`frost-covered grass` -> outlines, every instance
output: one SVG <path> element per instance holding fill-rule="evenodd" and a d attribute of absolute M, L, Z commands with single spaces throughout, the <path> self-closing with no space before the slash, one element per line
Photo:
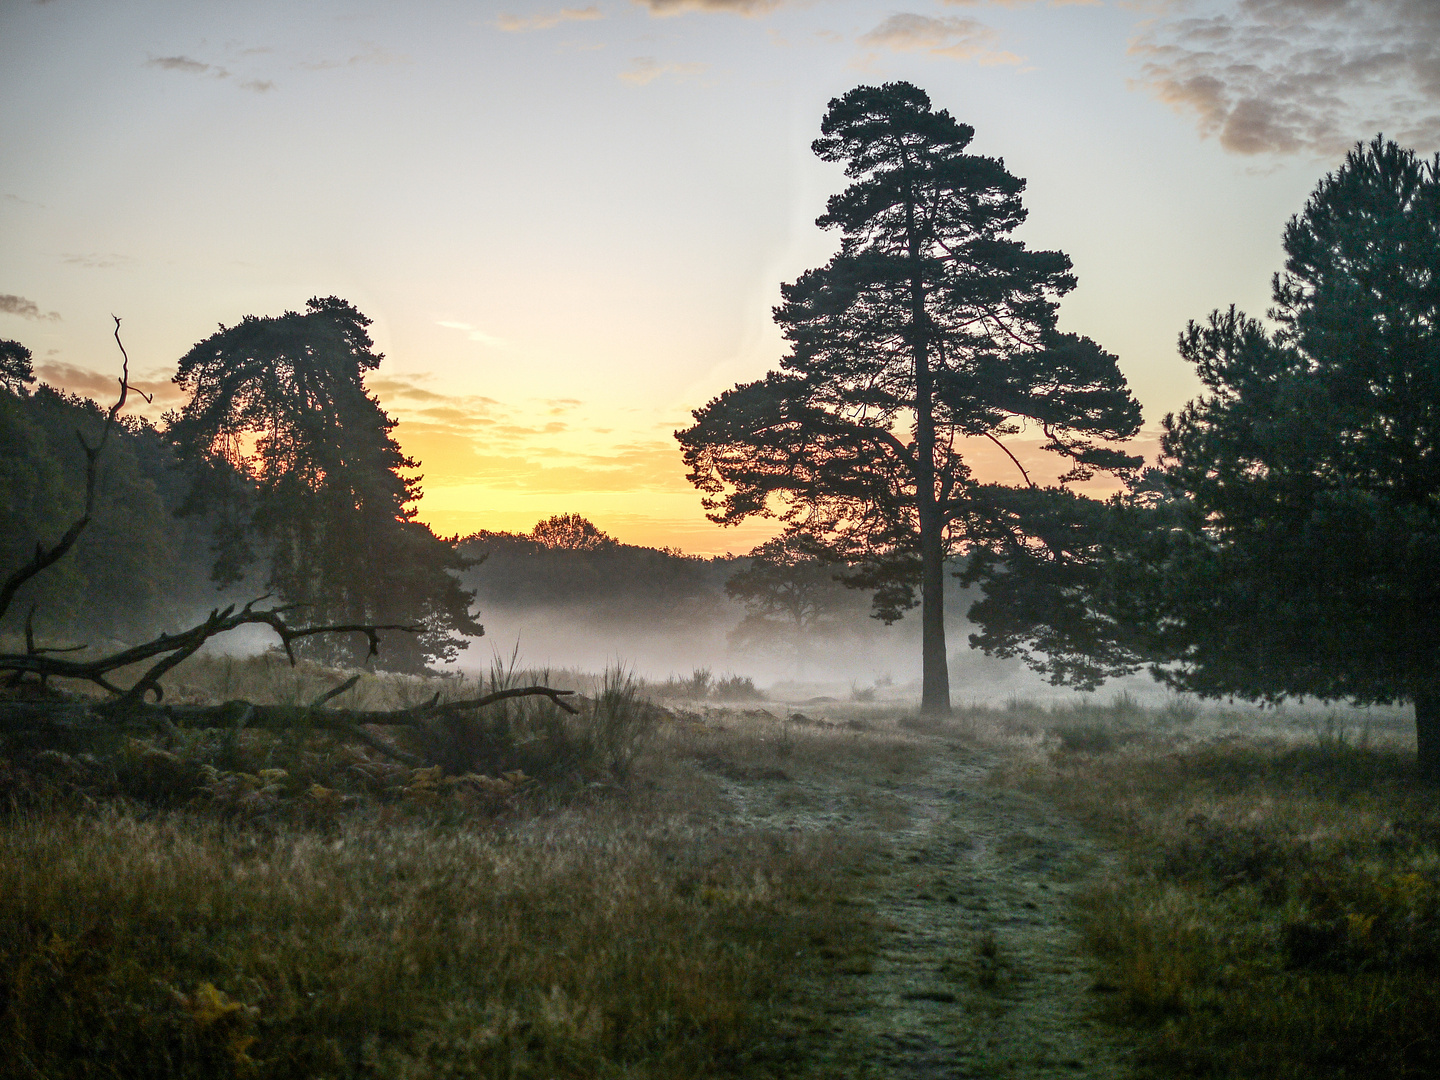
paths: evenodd
<path fill-rule="evenodd" d="M 633 681 L 616 671 L 590 680 L 576 717 L 542 699 L 511 700 L 470 720 L 395 738 L 438 764 L 416 768 L 329 733 L 191 731 L 54 748 L 9 741 L 0 754 L 0 1077 L 653 1077 L 805 1075 L 777 1021 L 825 963 L 813 942 L 864 937 L 863 913 L 846 905 L 837 871 L 852 857 L 838 840 L 717 827 L 719 787 L 692 759 L 710 753 L 716 730 L 675 720 L 642 700 Z M 206 661 L 176 671 L 168 696 L 181 700 L 311 701 L 349 674 L 262 659 Z M 336 706 L 389 708 L 544 679 L 506 666 L 477 684 L 368 676 Z M 737 742 L 741 753 L 770 754 L 762 737 Z"/>
<path fill-rule="evenodd" d="M 1019 707 L 975 719 L 1016 749 L 1017 763 L 1002 780 L 1043 792 L 1108 836 L 1125 857 L 1109 881 L 1085 895 L 1081 909 L 1091 946 L 1107 965 L 1095 994 L 1113 1018 L 1142 1032 L 1142 1061 L 1162 1076 L 1245 1078 L 1440 1076 L 1440 801 L 1416 778 L 1409 718 L 1397 711 L 1243 713 L 1231 710 L 1147 710 L 1122 702 L 1107 714 L 1071 717 Z"/>

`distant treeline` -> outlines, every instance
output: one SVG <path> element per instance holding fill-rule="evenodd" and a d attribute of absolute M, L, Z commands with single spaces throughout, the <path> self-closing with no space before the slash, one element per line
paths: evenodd
<path fill-rule="evenodd" d="M 718 611 L 730 606 L 723 585 L 747 560 L 734 557 L 709 558 L 687 555 L 675 549 L 661 549 L 618 543 L 581 518 L 567 515 L 553 519 L 580 523 L 581 534 L 558 539 L 546 531 L 544 522 L 531 534 L 481 530 L 459 541 L 461 555 L 481 561 L 464 572 L 465 588 L 474 590 L 482 615 L 486 608 L 582 608 L 590 620 L 620 624 L 657 620 L 678 625 L 714 620 Z"/>

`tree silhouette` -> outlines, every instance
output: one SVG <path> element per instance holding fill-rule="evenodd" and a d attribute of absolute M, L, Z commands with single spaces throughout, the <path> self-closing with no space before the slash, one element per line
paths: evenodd
<path fill-rule="evenodd" d="M 585 517 L 575 513 L 558 514 L 537 523 L 530 535 L 533 540 L 546 549 L 578 551 L 596 551 L 614 548 L 617 544 L 616 540 L 601 530 Z"/>
<path fill-rule="evenodd" d="M 13 394 L 23 393 L 26 386 L 35 382 L 31 351 L 18 341 L 0 339 L 0 389 Z"/>
<path fill-rule="evenodd" d="M 712 520 L 731 525 L 753 515 L 774 515 L 826 546 L 832 558 L 858 566 L 846 583 L 875 590 L 876 614 L 891 622 L 922 598 L 923 710 L 949 712 L 949 692 L 943 612 L 944 561 L 967 545 L 972 524 L 984 519 L 994 493 L 974 480 L 962 452 L 966 438 L 1000 439 L 1033 422 L 1046 436 L 1044 447 L 1073 461 L 1062 482 L 1139 463 L 1094 441 L 1128 438 L 1138 430 L 1140 413 L 1113 358 L 1088 339 L 1056 330 L 1057 299 L 1076 285 L 1064 253 L 1030 250 L 1009 236 L 1024 220 L 1023 185 L 999 160 L 965 153 L 974 129 L 931 107 L 927 94 L 907 83 L 859 87 L 831 102 L 813 149 L 823 161 L 844 162 L 851 186 L 831 198 L 817 225 L 842 230 L 841 251 L 827 264 L 784 286 L 775 317 L 792 346 L 779 371 L 728 391 L 694 413 L 695 425 L 676 434 Z"/>
<path fill-rule="evenodd" d="M 309 618 L 327 622 L 420 624 L 425 632 L 388 643 L 382 655 L 389 667 L 419 671 L 427 662 L 452 658 L 465 643 L 454 635 L 482 633 L 468 612 L 471 597 L 452 574 L 469 563 L 414 518 L 419 478 L 403 474 L 416 467 L 389 435 L 395 423 L 365 389 L 363 377 L 381 363 L 366 329 L 371 321 L 343 299 L 331 297 L 309 301 L 305 310 L 271 318 L 245 317 L 239 325 L 221 329 L 182 358 L 174 381 L 192 396 L 182 411 L 167 415 L 168 431 L 182 457 L 197 467 L 191 508 L 217 510 L 216 578 L 236 580 L 255 543 L 268 555 L 268 584 L 289 603 L 304 605 Z M 358 662 L 362 655 L 359 641 L 313 642 L 306 646 L 334 662 Z"/>
<path fill-rule="evenodd" d="M 840 616 L 845 610 L 847 597 L 836 576 L 845 568 L 824 559 L 824 551 L 793 532 L 770 539 L 749 551 L 749 564 L 736 571 L 724 584 L 725 593 L 745 606 L 747 614 L 728 636 L 731 647 L 772 649 L 779 644 L 793 651 L 798 671 L 803 671 L 810 639 L 835 634 L 840 628 Z"/>
<path fill-rule="evenodd" d="M 1179 345 L 1210 391 L 1167 420 L 1162 444 L 1175 492 L 1194 503 L 1190 544 L 1172 546 L 1168 651 L 1179 658 L 1169 680 L 1185 690 L 1269 699 L 1294 694 L 1377 703 L 1409 699 L 1415 707 L 1421 769 L 1440 780 L 1440 326 L 1440 166 L 1379 137 L 1351 151 L 1340 170 L 1325 177 L 1284 233 L 1285 270 L 1274 278 L 1273 332 L 1231 308 L 1185 330 Z"/>
<path fill-rule="evenodd" d="M 1440 166 L 1378 137 L 1323 180 L 1284 231 L 1285 269 L 1273 279 L 1272 328 L 1231 308 L 1187 326 L 1178 344 L 1208 391 L 1164 422 L 1161 466 L 1131 491 L 1109 502 L 1056 508 L 1053 548 L 1012 546 L 972 616 L 985 627 L 981 643 L 991 651 L 1023 655 L 1058 681 L 1081 682 L 1151 662 L 1154 674 L 1179 690 L 1273 702 L 1292 694 L 1365 703 L 1414 702 L 1421 773 L 1440 780 L 1440 327 Z"/>

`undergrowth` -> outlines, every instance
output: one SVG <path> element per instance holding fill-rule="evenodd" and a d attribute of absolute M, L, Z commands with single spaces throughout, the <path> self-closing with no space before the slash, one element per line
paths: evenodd
<path fill-rule="evenodd" d="M 1148 732 L 1115 739 L 1115 725 L 1101 726 L 1092 738 L 1051 731 L 1047 751 L 1010 778 L 1049 795 L 1103 831 L 1127 854 L 1125 869 L 1083 898 L 1086 934 L 1108 972 L 1095 988 L 1114 1018 L 1144 1032 L 1142 1062 L 1163 1076 L 1232 1078 L 1432 1077 L 1440 1074 L 1440 805 L 1416 777 L 1412 752 L 1345 737 L 1344 728 L 1316 723 L 1305 742 L 1240 738 L 1177 740 L 1152 721 Z"/>
<path fill-rule="evenodd" d="M 0 1077 L 507 1077 L 804 1076 L 800 1050 L 775 1020 L 828 963 L 815 941 L 864 941 L 868 925 L 840 890 L 849 853 L 833 840 L 714 828 L 716 784 L 685 761 L 709 746 L 710 729 L 673 720 L 643 699 L 634 680 L 615 670 L 585 686 L 573 717 L 543 698 L 516 699 L 420 730 L 370 729 L 377 746 L 318 732 L 190 731 L 47 746 L 10 738 L 0 757 Z M 178 669 L 167 699 L 310 702 L 345 676 L 313 666 L 216 659 Z M 389 709 L 546 680 L 510 659 L 478 683 L 367 676 L 332 706 Z M 424 758 L 419 766 L 398 761 L 386 748 Z"/>

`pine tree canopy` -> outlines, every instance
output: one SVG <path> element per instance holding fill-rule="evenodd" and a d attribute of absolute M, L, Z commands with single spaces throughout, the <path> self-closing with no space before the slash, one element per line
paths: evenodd
<path fill-rule="evenodd" d="M 367 331 L 370 320 L 343 299 L 331 297 L 309 301 L 304 311 L 266 318 L 250 316 L 200 342 L 181 360 L 175 382 L 192 396 L 181 412 L 167 416 L 168 434 L 196 476 L 189 508 L 214 512 L 217 522 L 215 577 L 222 582 L 237 580 L 256 546 L 268 557 L 268 585 L 287 601 L 306 604 L 306 617 L 319 622 L 416 623 L 427 627 L 419 637 L 393 633 L 386 641 L 380 661 L 397 670 L 420 670 L 427 662 L 452 658 L 464 642 L 454 635 L 482 633 L 468 612 L 471 595 L 461 589 L 454 574 L 469 563 L 414 518 L 420 478 L 405 474 L 416 467 L 389 435 L 395 423 L 364 388 L 364 375 L 382 362 Z M 315 641 L 306 647 L 336 662 L 355 662 L 363 651 L 358 642 Z"/>
<path fill-rule="evenodd" d="M 1164 422 L 1161 470 L 1107 508 L 1075 507 L 1070 514 L 1073 542 L 1066 558 L 1046 561 L 1013 547 L 977 615 L 986 628 L 981 643 L 994 651 L 1024 654 L 1058 679 L 1081 681 L 1149 661 L 1157 675 L 1179 690 L 1272 701 L 1299 695 L 1361 703 L 1414 702 L 1422 771 L 1440 780 L 1440 158 L 1428 161 L 1379 137 L 1351 151 L 1340 168 L 1324 178 L 1284 231 L 1285 269 L 1275 277 L 1268 325 L 1230 307 L 1184 329 L 1178 347 L 1202 379 L 1206 392 Z"/>
<path fill-rule="evenodd" d="M 1103 443 L 1130 438 L 1139 428 L 1140 412 L 1113 357 L 1091 340 L 1056 329 L 1058 299 L 1076 286 L 1069 259 L 1060 251 L 1032 251 L 1010 235 L 1025 219 L 1023 184 L 999 160 L 967 153 L 974 129 L 933 108 L 926 93 L 907 83 L 859 87 L 831 102 L 813 151 L 824 161 L 843 163 L 852 184 L 831 198 L 817 225 L 841 231 L 841 248 L 829 263 L 782 287 L 782 303 L 773 313 L 791 347 L 776 372 L 729 390 L 694 413 L 695 425 L 678 433 L 691 481 L 703 492 L 711 519 L 731 525 L 753 515 L 777 516 L 791 528 L 824 542 L 832 558 L 858 567 L 850 582 L 875 590 L 878 615 L 896 619 L 923 594 L 925 710 L 949 711 L 942 611 L 943 559 L 967 546 L 971 520 L 984 514 L 993 495 L 973 477 L 964 452 L 967 438 L 999 440 L 1033 428 L 1045 434 L 1045 448 L 1070 459 L 1065 481 L 1134 466 L 1139 461 Z"/>

